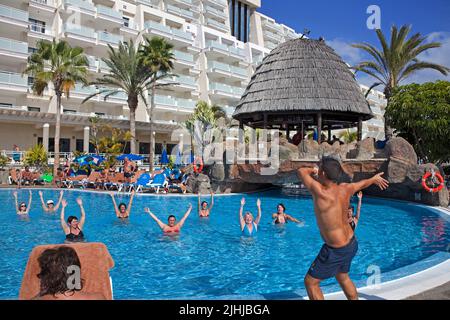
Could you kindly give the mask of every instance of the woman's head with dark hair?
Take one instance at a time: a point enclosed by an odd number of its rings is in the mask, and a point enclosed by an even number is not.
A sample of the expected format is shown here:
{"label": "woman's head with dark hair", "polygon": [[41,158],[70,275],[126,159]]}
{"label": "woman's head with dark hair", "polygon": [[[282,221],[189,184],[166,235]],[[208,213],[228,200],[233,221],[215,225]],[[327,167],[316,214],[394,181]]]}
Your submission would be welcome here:
{"label": "woman's head with dark hair", "polygon": [[66,246],[62,246],[60,247],[46,250],[42,252],[38,259],[38,262],[41,270],[39,274],[37,275],[40,280],[40,287],[39,296],[62,294],[69,292],[73,293],[82,289],[82,282],[80,278],[81,287],[77,288],[68,288],[68,279],[73,275],[73,271],[68,268],[73,266],[78,267],[81,271],[81,264],[78,256],[76,252],[73,248]]}
{"label": "woman's head with dark hair", "polygon": [[208,202],[204,201],[201,203],[201,208],[204,210],[206,210],[208,206]]}
{"label": "woman's head with dark hair", "polygon": [[285,213],[286,208],[285,208],[284,204],[280,203],[277,205],[277,212],[278,214]]}
{"label": "woman's head with dark hair", "polygon": [[118,207],[118,208],[121,213],[125,213],[127,208],[126,204],[124,203],[120,203]]}

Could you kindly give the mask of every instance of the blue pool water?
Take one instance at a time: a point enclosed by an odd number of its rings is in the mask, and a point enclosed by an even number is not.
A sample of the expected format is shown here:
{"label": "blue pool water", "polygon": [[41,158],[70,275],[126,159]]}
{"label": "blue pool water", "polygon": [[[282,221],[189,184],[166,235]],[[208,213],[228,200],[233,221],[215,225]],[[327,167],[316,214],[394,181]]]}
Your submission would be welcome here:
{"label": "blue pool water", "polygon": [[[83,199],[87,215],[84,232],[89,241],[105,242],[116,264],[111,272],[115,299],[161,299],[184,298],[218,299],[222,296],[238,295],[243,296],[284,292],[303,288],[303,277],[322,244],[313,213],[311,199],[284,196],[275,191],[246,195],[246,209],[256,214],[256,198],[261,197],[263,213],[257,237],[250,239],[241,237],[238,219],[238,211],[241,195],[217,196],[211,217],[207,219],[200,219],[197,215],[197,198],[187,196],[136,196],[129,222],[120,222],[115,216],[109,195],[88,192],[64,191],[69,204],[65,215],[79,215],[79,209],[74,199],[79,196]],[[364,198],[360,223],[356,233],[359,240],[359,251],[353,262],[351,273],[352,278],[357,281],[368,278],[367,270],[370,265],[378,265],[383,273],[411,264],[440,251],[446,251],[450,238],[450,223],[431,210],[408,203],[376,199]],[[49,214],[42,211],[37,190],[33,191],[32,209],[28,219],[19,217],[15,213],[12,190],[0,190],[0,202],[3,206],[0,217],[0,298],[17,298],[28,255],[36,244],[62,243],[65,238],[57,214]],[[191,202],[195,207],[178,238],[163,236],[158,226],[143,210],[146,205],[165,222],[169,214],[175,214],[179,220]],[[279,202],[284,203],[289,214],[307,221],[302,228],[292,223],[285,226],[271,225],[271,216]],[[44,199],[57,199],[59,190],[44,190]],[[19,200],[28,201],[28,190],[19,190]],[[119,201],[128,202],[128,196],[121,196]],[[328,280],[324,285],[330,285],[335,282]]]}

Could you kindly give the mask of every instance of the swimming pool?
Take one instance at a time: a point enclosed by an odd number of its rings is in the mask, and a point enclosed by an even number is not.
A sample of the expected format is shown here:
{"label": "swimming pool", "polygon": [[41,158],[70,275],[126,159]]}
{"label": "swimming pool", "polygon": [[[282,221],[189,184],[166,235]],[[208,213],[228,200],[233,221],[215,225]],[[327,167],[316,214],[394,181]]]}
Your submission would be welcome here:
{"label": "swimming pool", "polygon": [[[311,199],[285,196],[276,191],[246,195],[246,209],[256,214],[256,198],[261,198],[263,212],[258,234],[253,238],[242,238],[237,217],[241,195],[216,196],[212,216],[206,220],[197,217],[197,198],[190,196],[136,196],[130,218],[128,222],[119,221],[115,216],[109,195],[90,192],[66,191],[65,196],[69,203],[65,215],[80,215],[75,199],[79,196],[83,199],[86,214],[85,235],[89,241],[102,242],[106,244],[115,262],[111,274],[115,299],[219,299],[232,296],[249,297],[256,295],[271,295],[303,288],[303,278],[322,244],[313,213]],[[352,264],[351,277],[358,282],[370,276],[370,266],[378,266],[383,273],[397,269],[428,257],[438,252],[447,250],[450,238],[450,222],[429,209],[409,203],[370,198],[364,197],[360,222],[356,232],[359,242],[359,251]],[[59,220],[59,214],[49,214],[42,211],[37,190],[33,190],[32,208],[28,219],[15,215],[12,189],[0,190],[0,202],[4,206],[0,216],[0,298],[17,298],[23,274],[29,254],[36,244],[62,243],[64,239]],[[193,210],[178,238],[163,236],[158,226],[143,210],[147,205],[165,223],[169,214],[175,214],[179,220],[191,202]],[[293,224],[278,226],[271,224],[271,215],[280,201],[285,204],[288,213],[307,222],[303,227]],[[43,190],[45,200],[58,198],[59,190]],[[19,190],[19,201],[28,201],[28,190]],[[128,196],[118,196],[117,201],[128,202]],[[322,284],[329,286],[335,282],[329,280]],[[204,196],[204,200],[209,201],[209,196]]]}

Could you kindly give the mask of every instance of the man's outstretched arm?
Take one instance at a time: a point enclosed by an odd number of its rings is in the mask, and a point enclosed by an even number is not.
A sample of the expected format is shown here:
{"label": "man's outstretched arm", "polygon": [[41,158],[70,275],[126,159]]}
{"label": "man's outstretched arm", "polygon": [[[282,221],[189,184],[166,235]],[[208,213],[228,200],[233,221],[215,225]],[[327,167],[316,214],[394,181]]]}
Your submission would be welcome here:
{"label": "man's outstretched arm", "polygon": [[389,184],[389,182],[383,178],[382,179],[382,175],[384,175],[384,171],[375,175],[371,178],[363,180],[360,181],[355,183],[351,183],[350,186],[352,190],[352,194],[369,187],[372,185],[376,185],[382,190],[384,190],[388,188]]}

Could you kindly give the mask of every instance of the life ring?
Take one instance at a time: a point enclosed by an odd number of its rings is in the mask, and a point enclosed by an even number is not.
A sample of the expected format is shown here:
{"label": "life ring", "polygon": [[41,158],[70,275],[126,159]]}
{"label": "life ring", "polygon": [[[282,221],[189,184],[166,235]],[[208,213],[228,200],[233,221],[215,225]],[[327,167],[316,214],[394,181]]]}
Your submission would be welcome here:
{"label": "life ring", "polygon": [[195,173],[201,173],[202,169],[203,171],[203,165],[204,167],[203,161],[201,157],[199,157],[195,159],[193,164],[193,166],[194,164],[193,169]]}
{"label": "life ring", "polygon": [[[440,173],[436,173],[426,172],[422,179],[422,185],[423,187],[427,192],[436,193],[443,189],[444,187],[445,182],[444,179]],[[436,187],[432,188],[427,185],[427,179],[433,176],[433,175],[438,179],[439,183],[440,184]]]}

